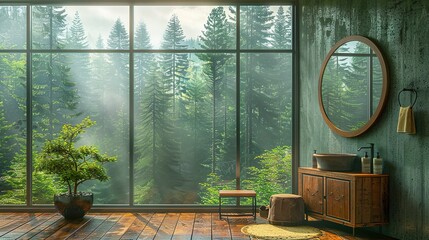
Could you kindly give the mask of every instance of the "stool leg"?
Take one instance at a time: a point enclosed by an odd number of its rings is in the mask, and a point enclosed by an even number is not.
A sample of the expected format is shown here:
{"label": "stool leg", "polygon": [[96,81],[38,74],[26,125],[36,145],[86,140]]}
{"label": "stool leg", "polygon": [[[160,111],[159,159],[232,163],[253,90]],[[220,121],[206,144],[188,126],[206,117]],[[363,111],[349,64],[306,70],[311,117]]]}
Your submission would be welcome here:
{"label": "stool leg", "polygon": [[221,214],[221,198],[219,195],[219,209],[218,207],[219,215],[219,219],[222,219]]}
{"label": "stool leg", "polygon": [[256,220],[256,208],[257,204],[256,195],[254,198],[254,205],[253,212],[254,220]]}

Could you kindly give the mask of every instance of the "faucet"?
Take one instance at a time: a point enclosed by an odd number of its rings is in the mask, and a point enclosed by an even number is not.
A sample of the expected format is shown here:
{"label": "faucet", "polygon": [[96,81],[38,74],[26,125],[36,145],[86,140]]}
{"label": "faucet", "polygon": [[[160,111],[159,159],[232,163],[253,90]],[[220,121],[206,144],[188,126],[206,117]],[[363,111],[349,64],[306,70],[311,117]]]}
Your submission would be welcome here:
{"label": "faucet", "polygon": [[[365,146],[359,147],[357,151],[359,151],[363,149],[370,149],[370,161],[371,163],[374,157],[374,143],[370,143],[369,142],[370,146]],[[372,164],[370,164],[371,166],[371,170],[372,168]]]}

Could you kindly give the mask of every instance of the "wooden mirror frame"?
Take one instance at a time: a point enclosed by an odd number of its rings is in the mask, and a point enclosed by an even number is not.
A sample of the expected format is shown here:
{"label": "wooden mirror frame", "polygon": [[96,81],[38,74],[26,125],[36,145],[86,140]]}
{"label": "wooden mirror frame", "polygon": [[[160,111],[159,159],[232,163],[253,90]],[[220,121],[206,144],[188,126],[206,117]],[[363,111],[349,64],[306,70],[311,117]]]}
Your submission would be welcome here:
{"label": "wooden mirror frame", "polygon": [[[319,78],[318,95],[319,107],[322,114],[324,120],[330,129],[334,132],[341,136],[346,137],[355,137],[360,135],[367,131],[376,121],[380,115],[386,103],[387,99],[389,83],[388,79],[388,70],[387,65],[380,50],[374,42],[369,39],[365,37],[356,35],[352,35],[344,38],[337,42],[331,49],[324,60],[320,71]],[[375,111],[366,124],[356,130],[350,131],[346,131],[339,128],[329,119],[325,111],[322,100],[322,82],[324,73],[327,65],[331,57],[339,47],[346,43],[352,41],[359,41],[364,43],[368,45],[375,54],[380,62],[380,66],[382,71],[382,90],[379,102]]]}

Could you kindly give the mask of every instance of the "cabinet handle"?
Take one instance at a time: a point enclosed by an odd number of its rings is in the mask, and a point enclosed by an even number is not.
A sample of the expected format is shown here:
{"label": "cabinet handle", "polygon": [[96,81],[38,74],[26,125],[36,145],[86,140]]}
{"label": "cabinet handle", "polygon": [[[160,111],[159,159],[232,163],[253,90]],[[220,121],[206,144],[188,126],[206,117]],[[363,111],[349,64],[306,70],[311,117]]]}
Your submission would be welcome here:
{"label": "cabinet handle", "polygon": [[[345,197],[343,196],[345,195],[341,194],[337,197],[334,196],[334,200],[339,201]],[[332,196],[333,194],[333,192],[330,192],[329,195]]]}
{"label": "cabinet handle", "polygon": [[312,196],[314,196],[320,191],[317,190],[313,193],[310,192],[310,189],[308,188],[307,187],[307,191],[311,193],[309,194]]}

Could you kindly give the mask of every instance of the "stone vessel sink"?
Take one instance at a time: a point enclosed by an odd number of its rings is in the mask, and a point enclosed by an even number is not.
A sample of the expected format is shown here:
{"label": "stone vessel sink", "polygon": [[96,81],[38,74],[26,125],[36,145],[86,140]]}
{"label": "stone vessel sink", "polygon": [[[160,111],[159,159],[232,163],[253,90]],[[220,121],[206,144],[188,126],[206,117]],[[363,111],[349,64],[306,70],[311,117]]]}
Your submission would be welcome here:
{"label": "stone vessel sink", "polygon": [[332,171],[352,171],[354,167],[355,161],[357,156],[356,154],[338,153],[316,153],[312,155],[316,158],[317,164],[317,168],[321,170]]}

